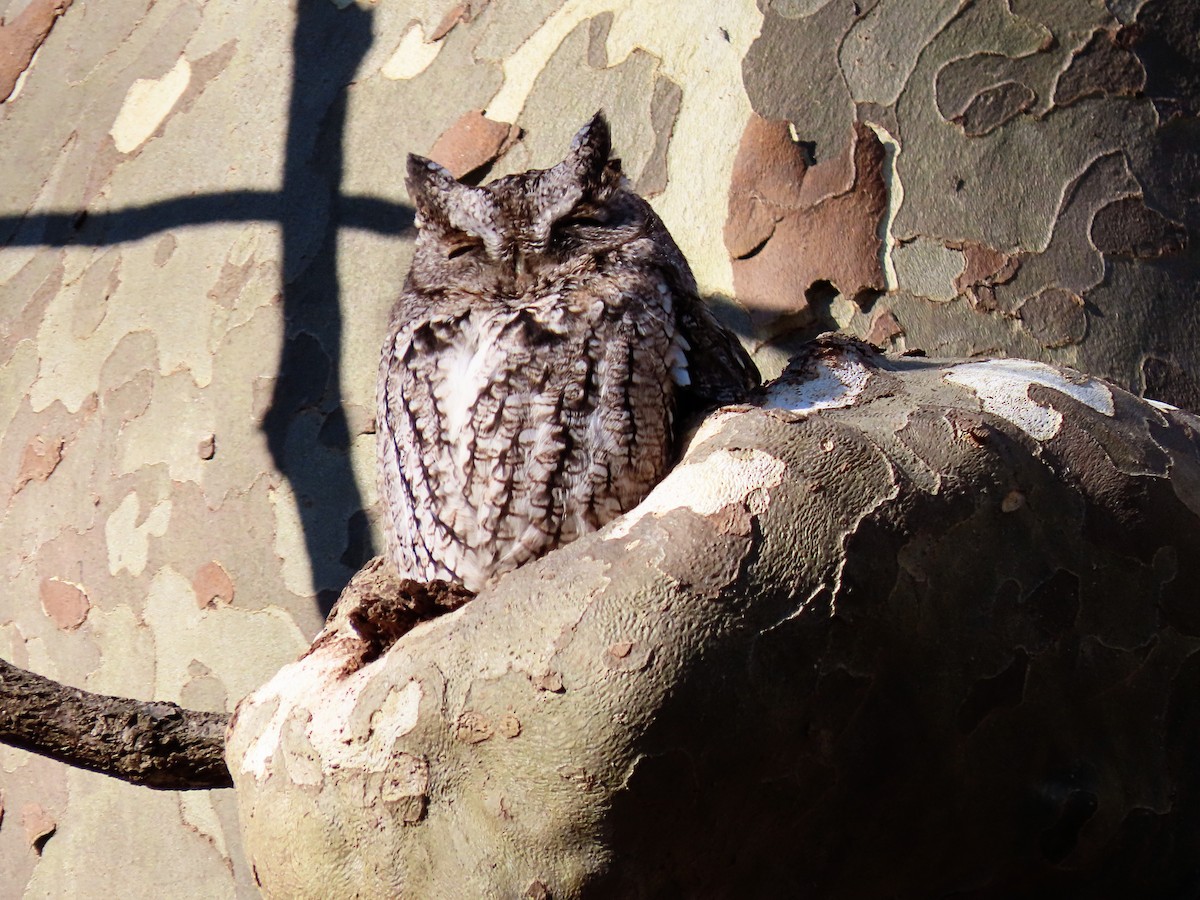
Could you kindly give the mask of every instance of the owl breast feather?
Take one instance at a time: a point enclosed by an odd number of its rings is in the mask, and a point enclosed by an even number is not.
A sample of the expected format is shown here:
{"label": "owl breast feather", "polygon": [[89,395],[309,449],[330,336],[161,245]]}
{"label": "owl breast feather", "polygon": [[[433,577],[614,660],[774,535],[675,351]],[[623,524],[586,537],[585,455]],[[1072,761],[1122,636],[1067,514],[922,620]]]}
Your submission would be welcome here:
{"label": "owl breast feather", "polygon": [[674,390],[681,375],[686,378],[682,339],[654,278],[640,297],[605,297],[598,281],[584,291],[559,296],[556,310],[539,303],[537,311],[479,302],[455,315],[397,324],[390,343],[393,363],[381,372],[380,421],[381,488],[390,553],[406,577],[450,580],[477,591],[495,577],[601,526],[635,506],[663,475],[673,451],[672,418]]}

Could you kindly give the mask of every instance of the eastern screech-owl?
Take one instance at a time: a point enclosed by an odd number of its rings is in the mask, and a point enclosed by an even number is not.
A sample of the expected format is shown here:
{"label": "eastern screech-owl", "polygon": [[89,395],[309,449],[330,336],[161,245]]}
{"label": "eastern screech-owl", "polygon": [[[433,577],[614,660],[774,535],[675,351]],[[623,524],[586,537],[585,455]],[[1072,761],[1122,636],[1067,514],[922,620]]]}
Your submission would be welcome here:
{"label": "eastern screech-owl", "polygon": [[739,399],[760,377],[738,341],[720,326],[702,303],[687,263],[651,206],[630,190],[610,152],[609,126],[599,114],[576,135],[566,159],[548,170],[531,170],[478,187],[462,184],[434,162],[410,155],[406,185],[416,210],[417,237],[413,264],[393,314],[380,365],[377,418],[381,500],[389,555],[402,575],[419,580],[444,579],[476,592],[493,578],[599,527],[637,505],[664,475],[677,448],[680,421],[687,412]]}

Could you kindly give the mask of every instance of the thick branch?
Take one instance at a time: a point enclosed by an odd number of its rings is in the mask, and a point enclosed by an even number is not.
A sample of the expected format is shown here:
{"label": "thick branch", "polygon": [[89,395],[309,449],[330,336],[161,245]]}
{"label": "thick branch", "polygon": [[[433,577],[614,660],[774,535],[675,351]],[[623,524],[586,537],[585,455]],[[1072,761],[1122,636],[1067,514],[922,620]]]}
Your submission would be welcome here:
{"label": "thick branch", "polygon": [[0,661],[0,741],[74,765],[148,787],[175,790],[231,787],[232,783],[224,759],[224,740],[228,714],[188,710],[168,702],[147,702],[96,694],[67,686]]}
{"label": "thick branch", "polygon": [[566,898],[980,896],[1170,896],[1189,893],[1200,836],[1200,783],[1190,762],[1200,741],[1200,607],[1200,421],[1068,370],[1022,360],[943,361],[885,357],[845,337],[828,336],[807,346],[753,404],[718,410],[699,427],[682,460],[639,506],[610,525],[505,576],[458,610],[399,635],[385,585],[345,597],[312,651],[240,702],[227,745],[249,860],[267,898],[494,896]]}

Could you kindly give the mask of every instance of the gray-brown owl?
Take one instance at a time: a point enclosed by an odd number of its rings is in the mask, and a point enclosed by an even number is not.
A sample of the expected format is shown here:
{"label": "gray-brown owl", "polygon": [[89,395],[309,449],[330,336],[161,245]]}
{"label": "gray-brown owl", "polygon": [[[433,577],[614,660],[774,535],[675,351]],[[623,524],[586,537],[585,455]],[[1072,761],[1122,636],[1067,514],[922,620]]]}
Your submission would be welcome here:
{"label": "gray-brown owl", "polygon": [[687,263],[651,206],[630,190],[610,152],[609,126],[599,114],[576,135],[566,159],[548,170],[533,170],[477,187],[460,183],[434,162],[410,155],[407,182],[418,229],[414,259],[383,348],[378,387],[378,444],[381,500],[389,555],[404,576],[425,581],[444,579],[476,592],[497,576],[599,527],[637,505],[665,473],[677,449],[680,420],[686,413],[741,398],[760,378],[738,341],[718,324],[700,300]]}

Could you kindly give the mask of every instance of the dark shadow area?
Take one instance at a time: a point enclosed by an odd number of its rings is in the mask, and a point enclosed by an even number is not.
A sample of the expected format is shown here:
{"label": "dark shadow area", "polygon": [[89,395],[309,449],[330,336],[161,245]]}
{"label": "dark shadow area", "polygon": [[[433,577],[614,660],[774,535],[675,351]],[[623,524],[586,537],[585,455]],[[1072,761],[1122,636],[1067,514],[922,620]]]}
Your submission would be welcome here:
{"label": "dark shadow area", "polygon": [[355,571],[375,553],[349,456],[350,439],[342,397],[340,348],[342,332],[337,252],[338,234],[345,227],[398,236],[413,225],[412,208],[377,197],[341,195],[346,90],[372,42],[371,13],[353,5],[340,11],[332,4],[300,0],[293,38],[293,73],[282,189],[278,192],[252,190],[183,197],[96,214],[83,210],[0,216],[0,248],[22,246],[111,245],[186,226],[233,222],[280,221],[284,240],[281,279],[284,327],[280,364],[270,406],[261,423],[275,465],[288,480],[296,498],[320,608],[325,614]]}
{"label": "dark shadow area", "polygon": [[[361,509],[362,503],[349,461],[350,436],[342,403],[340,352],[342,320],[337,269],[337,253],[347,88],[372,41],[371,13],[353,5],[341,11],[329,3],[301,2],[298,6],[293,42],[293,74],[284,170],[280,202],[284,225],[282,279],[284,327],[278,376],[270,405],[262,424],[275,465],[289,481],[294,492],[321,609],[325,614],[362,560],[344,559],[350,540],[350,524],[337,515],[339,508]],[[359,536],[357,542],[368,559],[374,549]]]}
{"label": "dark shadow area", "polygon": [[[91,213],[85,210],[37,213],[26,216],[0,216],[0,247],[43,246],[103,246],[141,239],[152,234],[182,227],[220,223],[284,220],[285,205],[279,192],[255,191],[232,191],[227,193],[176,198],[104,213]],[[338,197],[337,226],[399,236],[412,226],[413,212],[408,206],[371,196]]]}

